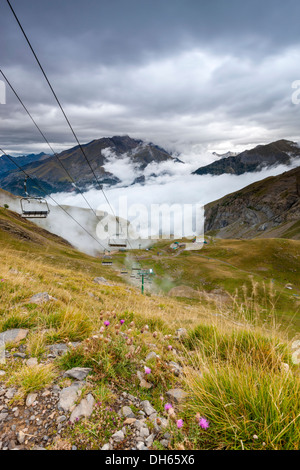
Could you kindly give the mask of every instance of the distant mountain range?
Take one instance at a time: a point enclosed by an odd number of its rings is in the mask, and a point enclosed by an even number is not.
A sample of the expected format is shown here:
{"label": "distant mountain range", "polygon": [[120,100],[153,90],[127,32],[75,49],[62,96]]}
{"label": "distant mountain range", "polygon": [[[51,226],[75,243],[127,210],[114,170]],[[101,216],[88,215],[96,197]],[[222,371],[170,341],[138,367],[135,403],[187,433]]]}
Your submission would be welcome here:
{"label": "distant mountain range", "polygon": [[[136,172],[136,176],[130,183],[122,181],[122,185],[139,184],[147,183],[145,171],[150,164],[166,162],[179,162],[181,161],[159,146],[126,136],[117,136],[109,138],[102,138],[82,145],[85,154],[101,185],[113,186],[121,183],[120,168],[118,172],[114,166],[119,162],[130,165]],[[61,152],[57,155],[35,154],[12,158],[33,178],[27,181],[29,193],[33,195],[42,195],[37,186],[43,187],[47,193],[70,192],[84,191],[96,184],[94,175],[85,159],[79,146]],[[266,145],[260,145],[250,150],[246,150],[238,154],[231,152],[223,154],[212,154],[219,159],[210,164],[199,168],[192,174],[201,175],[219,175],[227,173],[238,175],[248,172],[258,172],[263,169],[282,164],[287,165],[291,164],[296,158],[300,158],[300,148],[294,141],[280,140]],[[7,157],[3,156],[0,159],[0,187],[16,195],[24,195],[24,176]],[[76,183],[75,185],[65,171],[65,167]],[[151,172],[151,177],[156,177],[155,171]]]}
{"label": "distant mountain range", "polygon": [[8,172],[16,170],[16,166],[14,164],[10,159],[17,163],[18,165],[22,167],[33,162],[36,162],[41,161],[48,157],[45,153],[42,153],[38,154],[31,154],[23,156],[17,157],[8,156],[11,158],[9,159],[6,155],[3,155],[0,159],[0,176]]}
{"label": "distant mountain range", "polygon": [[220,238],[254,238],[258,237],[273,238],[289,238],[300,239],[300,167],[299,167],[274,177],[270,177],[250,185],[237,192],[229,194],[222,198],[206,205],[205,210],[205,232],[216,236]]}
{"label": "distant mountain range", "polygon": [[[31,161],[16,159],[18,164],[23,166],[27,173],[32,176],[33,180],[28,180],[29,191],[33,196],[41,193],[35,185],[35,181],[47,191],[53,193],[62,191],[67,192],[76,191],[74,185],[66,173],[62,165],[66,168],[78,187],[83,191],[92,185],[96,184],[94,175],[85,159],[79,146],[60,152],[57,156],[32,156]],[[105,165],[111,158],[118,159],[129,157],[131,162],[139,170],[143,170],[152,162],[158,163],[170,160],[179,161],[162,148],[151,143],[146,143],[141,140],[132,139],[128,136],[117,136],[110,138],[102,138],[81,146],[100,183],[112,186],[120,182],[119,178],[112,173],[105,170]],[[3,171],[0,165],[0,187],[17,195],[24,195],[23,187],[24,175],[14,168],[3,163]],[[142,183],[143,178],[139,178]],[[3,155],[0,160],[4,159]]]}
{"label": "distant mountain range", "polygon": [[235,156],[230,156],[214,162],[198,169],[193,173],[200,175],[220,175],[226,173],[238,175],[248,172],[252,172],[259,171],[264,168],[282,164],[290,164],[295,157],[300,157],[300,149],[296,142],[285,140],[281,140],[265,145],[260,145],[250,150],[247,150]]}

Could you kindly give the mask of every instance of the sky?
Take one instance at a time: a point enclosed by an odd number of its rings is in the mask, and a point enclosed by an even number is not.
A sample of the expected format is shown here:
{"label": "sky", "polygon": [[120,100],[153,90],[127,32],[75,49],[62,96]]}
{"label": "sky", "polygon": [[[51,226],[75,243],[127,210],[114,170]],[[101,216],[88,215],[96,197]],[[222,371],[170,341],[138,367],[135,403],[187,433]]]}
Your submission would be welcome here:
{"label": "sky", "polygon": [[[300,79],[300,39],[299,30],[300,0],[254,0],[242,2],[233,0],[10,0],[81,143],[108,136],[125,134],[163,146],[166,150],[199,159],[199,165],[207,164],[207,152],[239,151],[283,138],[299,142],[300,86],[296,102],[292,98],[298,90],[291,86]],[[77,145],[45,81],[6,1],[0,0],[0,67],[11,82],[56,152]],[[0,104],[0,148],[13,155],[50,151],[10,90],[6,86],[6,104]]]}

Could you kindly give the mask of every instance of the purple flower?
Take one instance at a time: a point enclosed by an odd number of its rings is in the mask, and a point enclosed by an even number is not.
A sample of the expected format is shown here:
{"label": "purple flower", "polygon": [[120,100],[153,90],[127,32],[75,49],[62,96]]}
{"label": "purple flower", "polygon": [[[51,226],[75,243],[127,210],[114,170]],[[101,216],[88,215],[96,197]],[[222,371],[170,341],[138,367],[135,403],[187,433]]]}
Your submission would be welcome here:
{"label": "purple flower", "polygon": [[110,322],[108,321],[104,321],[104,325],[107,326],[111,325],[110,324]]}
{"label": "purple flower", "polygon": [[209,421],[202,417],[199,420],[199,426],[203,429],[205,430],[209,428],[210,424],[209,426]]}
{"label": "purple flower", "polygon": [[121,325],[125,323],[125,320],[123,319],[121,319],[120,322]]}
{"label": "purple flower", "polygon": [[177,427],[179,429],[183,427],[183,421],[184,420],[180,419],[176,421]]}
{"label": "purple flower", "polygon": [[150,374],[151,373],[151,369],[147,367],[145,367],[145,374]]}
{"label": "purple flower", "polygon": [[165,408],[166,412],[167,411],[172,408],[172,405],[169,403],[167,403],[164,408]]}
{"label": "purple flower", "polygon": [[172,351],[171,350],[174,348],[170,345],[168,345],[168,350]]}

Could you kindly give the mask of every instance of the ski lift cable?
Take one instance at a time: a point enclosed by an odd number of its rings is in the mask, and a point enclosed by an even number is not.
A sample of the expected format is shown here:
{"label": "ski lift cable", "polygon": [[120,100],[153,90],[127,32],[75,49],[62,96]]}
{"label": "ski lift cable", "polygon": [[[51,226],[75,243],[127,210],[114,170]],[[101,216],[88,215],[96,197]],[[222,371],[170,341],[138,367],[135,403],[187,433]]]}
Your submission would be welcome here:
{"label": "ski lift cable", "polygon": [[[32,52],[39,67],[58,105],[72,133],[90,169],[93,174],[96,181],[107,203],[115,218],[118,219],[116,216],[114,211],[108,199],[108,198],[103,189],[103,187],[98,178],[90,163],[82,146],[62,106],[51,84],[45,71],[34,50],[33,46],[32,46],[26,33],[9,0],[7,2],[20,28],[29,47]],[[136,259],[142,268],[142,264],[135,254]],[[132,248],[130,241],[128,240],[129,246]]]}
{"label": "ski lift cable", "polygon": [[[85,227],[77,221],[75,217],[74,217],[70,214],[50,195],[38,184],[37,183],[37,187],[48,197],[63,211],[75,222],[92,238],[106,251],[108,250],[91,234],[91,233],[87,231]],[[8,158],[18,169],[24,173],[25,177],[29,178],[29,179],[33,180],[33,178],[19,165],[1,148],[0,147],[0,152]]]}
{"label": "ski lift cable", "polygon": [[76,182],[62,162],[46,137],[44,133],[38,125],[34,118],[32,116],[28,109],[25,105],[20,97],[17,93],[15,89],[2,70],[0,68],[0,72],[8,85],[20,103],[39,132],[54,155],[61,166],[80,193],[86,203],[92,211],[97,219],[98,221],[99,219],[95,211],[90,204],[83,193],[78,186]]}

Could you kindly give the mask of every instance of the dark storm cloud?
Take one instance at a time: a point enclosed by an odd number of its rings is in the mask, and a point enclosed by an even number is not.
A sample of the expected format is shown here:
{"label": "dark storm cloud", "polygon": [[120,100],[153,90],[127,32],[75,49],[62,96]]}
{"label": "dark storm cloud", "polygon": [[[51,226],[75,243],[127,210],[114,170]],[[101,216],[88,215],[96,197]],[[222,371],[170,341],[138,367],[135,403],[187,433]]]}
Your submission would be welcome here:
{"label": "dark storm cloud", "polygon": [[[80,138],[84,142],[106,135],[126,133],[171,147],[186,148],[199,144],[215,149],[264,142],[284,137],[297,139],[299,125],[300,107],[291,104],[292,82],[300,78],[298,67],[300,56],[299,26],[300,4],[298,0],[277,1],[273,0],[241,2],[234,0],[88,0],[11,0],[13,5],[40,59]],[[0,33],[1,37],[0,64],[49,138],[58,150],[74,144],[66,125],[5,0],[0,5]],[[6,106],[0,105],[0,139],[3,146],[13,152],[47,150],[36,131],[8,89]]]}

